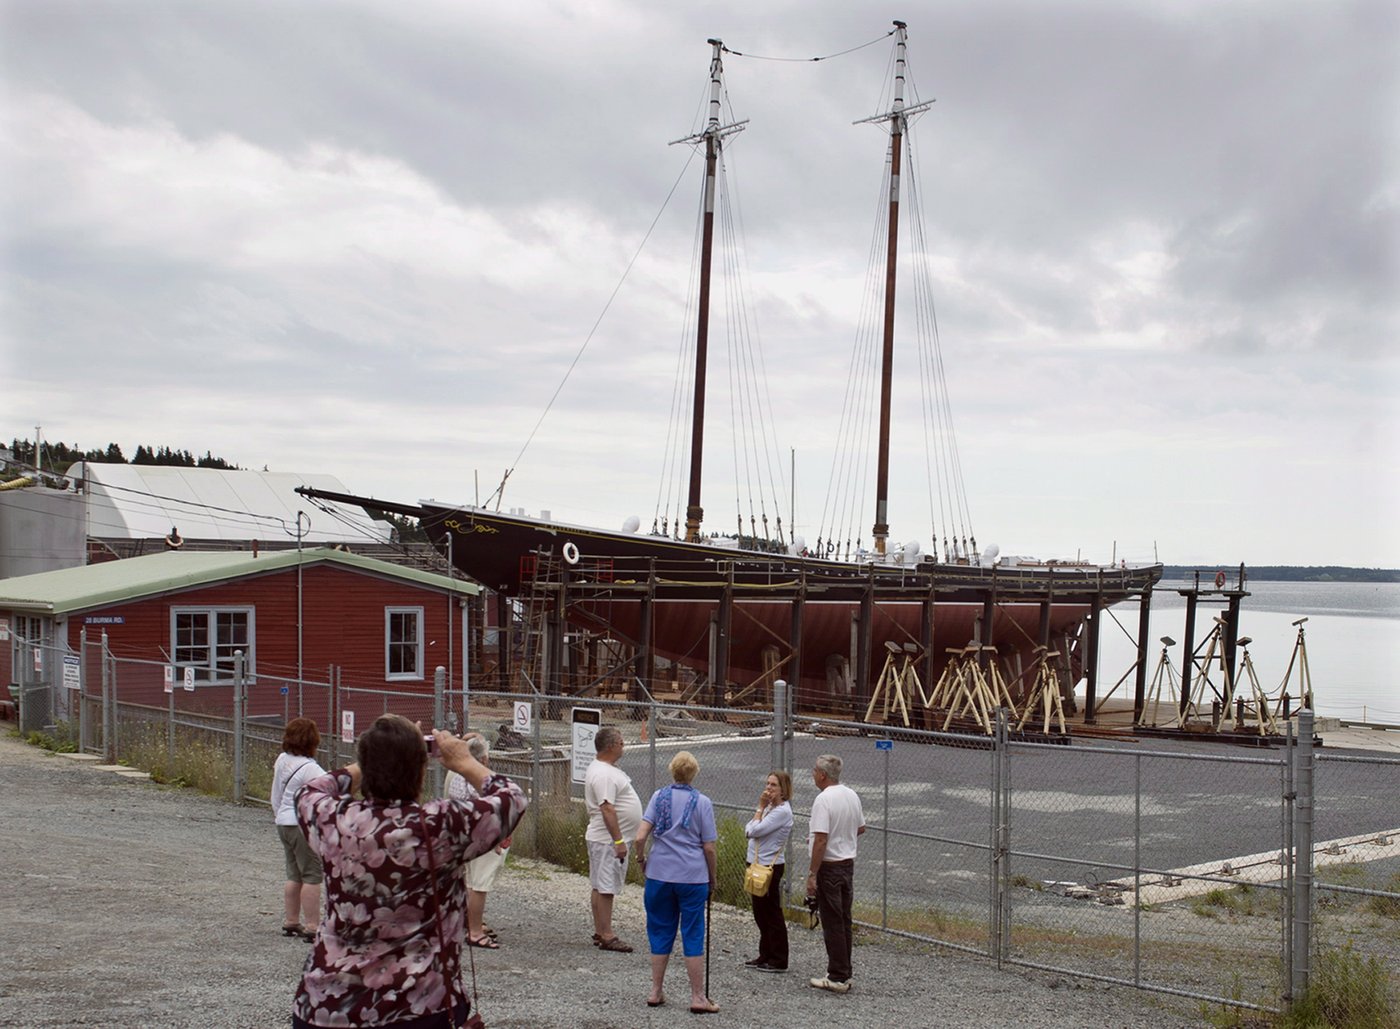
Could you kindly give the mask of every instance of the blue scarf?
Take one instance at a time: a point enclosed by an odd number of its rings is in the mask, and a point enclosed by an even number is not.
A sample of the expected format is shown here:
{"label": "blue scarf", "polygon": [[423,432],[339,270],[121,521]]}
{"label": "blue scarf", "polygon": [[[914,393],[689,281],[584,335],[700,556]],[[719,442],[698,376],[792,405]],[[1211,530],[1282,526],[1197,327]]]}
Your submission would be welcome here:
{"label": "blue scarf", "polygon": [[672,827],[672,791],[677,790],[688,791],[691,795],[679,824],[681,828],[687,828],[691,816],[698,802],[698,793],[690,784],[673,784],[670,788],[659,793],[657,799],[657,821],[654,828],[654,834],[659,838]]}

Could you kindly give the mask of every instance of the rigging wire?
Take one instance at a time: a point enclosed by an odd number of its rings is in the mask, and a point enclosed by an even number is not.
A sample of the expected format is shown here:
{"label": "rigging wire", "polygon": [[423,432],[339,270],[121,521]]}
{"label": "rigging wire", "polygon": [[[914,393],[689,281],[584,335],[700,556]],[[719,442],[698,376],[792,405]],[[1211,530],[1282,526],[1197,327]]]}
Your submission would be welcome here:
{"label": "rigging wire", "polygon": [[788,63],[811,63],[823,61],[847,55],[881,42],[894,34],[896,30],[892,29],[881,36],[867,42],[827,55],[801,58],[759,55],[737,51],[721,44],[721,51],[737,57],[742,57],[753,60],[759,60]]}
{"label": "rigging wire", "polygon": [[581,345],[520,450],[508,468],[502,481],[486,499],[487,504],[503,490],[505,481],[518,465],[587,348],[632,270],[680,184],[694,156],[694,150],[686,161],[657,213]]}

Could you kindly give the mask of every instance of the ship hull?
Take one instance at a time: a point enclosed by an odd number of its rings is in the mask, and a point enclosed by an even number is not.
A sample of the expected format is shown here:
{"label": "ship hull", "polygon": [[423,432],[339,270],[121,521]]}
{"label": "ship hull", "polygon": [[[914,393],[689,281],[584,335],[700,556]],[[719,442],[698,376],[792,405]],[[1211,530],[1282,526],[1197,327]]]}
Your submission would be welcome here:
{"label": "ship hull", "polygon": [[830,561],[580,527],[471,508],[454,508],[424,503],[420,518],[430,537],[456,568],[503,596],[553,605],[559,597],[565,622],[607,636],[698,672],[717,686],[710,698],[763,698],[777,677],[797,684],[799,703],[815,707],[862,709],[890,651],[886,644],[917,649],[920,679],[929,691],[951,657],[974,641],[990,644],[1014,696],[1032,672],[1038,644],[1046,643],[1068,669],[1085,618],[1092,610],[1143,594],[1161,577],[1161,566],[1107,568],[1052,564],[1009,568],[921,561],[908,566]]}

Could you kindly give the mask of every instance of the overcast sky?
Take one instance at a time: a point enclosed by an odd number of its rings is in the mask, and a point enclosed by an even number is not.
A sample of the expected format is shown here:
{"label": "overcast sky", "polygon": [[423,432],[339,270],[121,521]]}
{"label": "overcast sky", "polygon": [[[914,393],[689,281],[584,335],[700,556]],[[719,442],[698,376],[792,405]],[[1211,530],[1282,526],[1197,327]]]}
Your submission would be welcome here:
{"label": "overcast sky", "polygon": [[[83,446],[150,444],[213,452],[246,467],[336,474],[353,491],[399,501],[489,494],[544,410],[687,162],[686,148],[666,145],[696,128],[713,35],[748,57],[725,57],[728,99],[750,126],[731,146],[780,447],[796,449],[798,531],[816,531],[884,160],[880,130],[850,123],[879,110],[890,41],[821,63],[756,60],[832,54],[882,37],[896,16],[909,22],[911,72],[920,97],[938,102],[916,125],[940,329],[977,539],[1016,554],[1192,562],[1400,565],[1400,224],[1400,6],[1389,0],[1018,0],[983,0],[886,8],[840,0],[672,5],[615,0],[542,3],[3,0],[3,282],[0,298],[0,438],[44,436]],[[688,179],[655,233],[509,483],[504,503],[605,527],[652,517],[684,299],[695,191]],[[923,536],[922,488],[897,484],[890,514],[895,539]],[[897,402],[897,434],[918,410]]]}

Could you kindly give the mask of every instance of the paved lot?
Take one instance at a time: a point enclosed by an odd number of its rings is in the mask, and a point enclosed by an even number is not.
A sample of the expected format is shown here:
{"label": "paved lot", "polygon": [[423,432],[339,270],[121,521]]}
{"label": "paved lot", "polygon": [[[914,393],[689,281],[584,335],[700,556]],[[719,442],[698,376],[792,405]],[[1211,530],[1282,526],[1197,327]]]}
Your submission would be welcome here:
{"label": "paved lot", "polygon": [[[7,881],[0,907],[0,1023],[6,1026],[284,1026],[305,947],[279,935],[281,856],[266,808],[242,808],[191,792],[130,780],[36,750],[4,734],[0,739],[0,856]],[[1041,973],[998,971],[988,960],[887,940],[864,940],[857,951],[856,990],[842,998],[808,989],[803,979],[822,969],[820,936],[794,927],[794,973],[762,977],[741,968],[756,942],[749,916],[717,908],[712,938],[712,993],[724,1011],[706,1024],[737,1027],[1010,1025],[1056,1027],[1199,1025],[1196,1005]],[[604,955],[588,945],[587,881],[544,866],[509,868],[487,914],[504,941],[501,952],[476,952],[487,1025],[524,1027],[620,1027],[676,1024],[683,991],[679,965],[669,983],[673,1004],[654,1012],[642,1005],[648,981],[646,954]],[[636,943],[643,939],[639,891],[633,890],[620,903],[618,925]]]}

